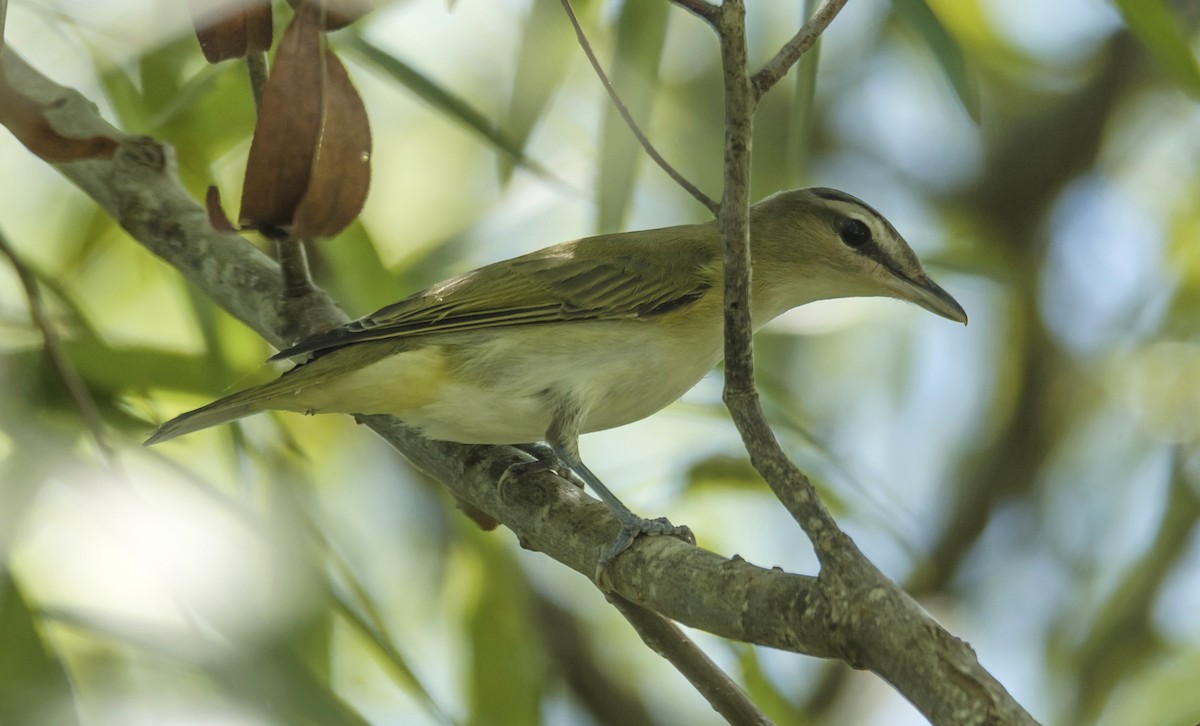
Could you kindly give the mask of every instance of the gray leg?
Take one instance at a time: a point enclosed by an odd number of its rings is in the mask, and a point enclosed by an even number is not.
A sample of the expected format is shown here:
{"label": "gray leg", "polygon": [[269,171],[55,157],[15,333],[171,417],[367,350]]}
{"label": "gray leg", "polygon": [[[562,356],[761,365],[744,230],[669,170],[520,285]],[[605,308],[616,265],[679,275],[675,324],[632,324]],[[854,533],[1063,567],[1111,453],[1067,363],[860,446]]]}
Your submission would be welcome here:
{"label": "gray leg", "polygon": [[666,518],[646,519],[635,514],[614,495],[582,461],[578,452],[578,436],[583,413],[577,406],[566,405],[560,407],[547,433],[547,443],[558,461],[567,470],[565,478],[582,488],[586,483],[611,510],[621,527],[617,537],[602,554],[597,566],[596,581],[604,589],[610,589],[608,572],[617,556],[630,547],[637,537],[644,535],[672,535],[694,545],[696,540],[688,527],[672,525]]}
{"label": "gray leg", "polygon": [[603,586],[610,581],[608,572],[617,556],[629,548],[639,536],[671,535],[691,544],[695,544],[695,537],[687,526],[675,526],[666,518],[647,519],[635,514],[614,495],[586,466],[578,457],[555,449],[561,459],[576,477],[586,483],[610,509],[622,527],[616,538],[603,553],[598,563],[596,576],[597,582]]}

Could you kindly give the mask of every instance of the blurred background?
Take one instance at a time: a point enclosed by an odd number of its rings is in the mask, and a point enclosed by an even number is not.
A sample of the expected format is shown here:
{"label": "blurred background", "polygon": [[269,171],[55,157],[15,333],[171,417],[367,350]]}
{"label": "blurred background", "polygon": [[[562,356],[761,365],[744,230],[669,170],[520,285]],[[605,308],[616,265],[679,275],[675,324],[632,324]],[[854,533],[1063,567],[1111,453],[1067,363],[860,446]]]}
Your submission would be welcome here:
{"label": "blurred background", "polygon": [[[818,50],[767,96],[755,120],[754,198],[797,185],[836,186],[886,214],[971,316],[966,329],[892,300],[819,302],[788,314],[757,336],[759,383],[778,434],[866,554],[977,652],[981,661],[1039,721],[1062,724],[1187,724],[1200,719],[1200,454],[1200,75],[1196,62],[1200,5],[1149,0],[853,0],[833,23]],[[156,422],[277,373],[263,362],[273,351],[148,253],[55,171],[0,133],[0,228],[33,277],[68,361],[96,402],[106,455],[46,352],[12,263],[0,257],[0,723],[63,724],[717,723],[718,718],[673,668],[649,651],[588,581],[518,544],[508,530],[480,533],[440,488],[348,418],[265,415],[146,450],[139,444]],[[365,99],[375,141],[372,189],[359,223],[310,252],[318,281],[355,317],[456,272],[589,233],[702,221],[707,213],[645,158],[615,114],[554,0],[411,0],[386,4],[330,38]],[[79,88],[123,131],[153,135],[175,146],[181,177],[199,200],[210,183],[237,200],[255,114],[243,65],[204,63],[183,1],[11,0],[5,35],[10,46],[56,82]],[[677,404],[644,422],[583,438],[584,459],[635,511],[691,525],[702,547],[795,572],[816,573],[810,545],[752,471],[721,403],[717,371]],[[722,93],[715,36],[699,19],[665,2],[575,1],[583,25],[635,117],[666,158],[712,197],[721,193]],[[883,681],[841,665],[692,634],[777,722],[792,724],[922,724],[922,718]],[[761,64],[806,17],[802,3],[748,0],[751,59]],[[291,14],[276,6],[277,31]]]}

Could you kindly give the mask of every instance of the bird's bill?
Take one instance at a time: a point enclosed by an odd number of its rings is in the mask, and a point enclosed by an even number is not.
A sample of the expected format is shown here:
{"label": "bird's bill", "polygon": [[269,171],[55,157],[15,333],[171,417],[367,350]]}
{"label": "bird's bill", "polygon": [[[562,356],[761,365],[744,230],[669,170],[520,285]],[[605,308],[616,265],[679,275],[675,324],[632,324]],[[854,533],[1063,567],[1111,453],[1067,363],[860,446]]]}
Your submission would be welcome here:
{"label": "bird's bill", "polygon": [[904,299],[912,302],[938,315],[958,323],[967,324],[968,316],[960,304],[948,293],[925,274],[923,272],[917,279],[910,279],[896,275],[893,278],[895,291]]}

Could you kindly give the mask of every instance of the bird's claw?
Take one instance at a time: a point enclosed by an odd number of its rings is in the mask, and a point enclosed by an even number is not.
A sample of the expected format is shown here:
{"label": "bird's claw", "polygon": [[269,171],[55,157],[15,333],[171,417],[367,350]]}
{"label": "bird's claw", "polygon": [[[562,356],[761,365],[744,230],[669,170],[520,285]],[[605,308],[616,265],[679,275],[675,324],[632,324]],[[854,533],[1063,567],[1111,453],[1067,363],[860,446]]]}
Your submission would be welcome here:
{"label": "bird's claw", "polygon": [[532,461],[517,462],[509,466],[500,477],[497,484],[498,493],[503,501],[507,487],[520,478],[544,472],[550,472],[582,489],[583,483],[578,476],[557,458],[550,447],[539,444],[534,444],[517,447],[535,457]]}
{"label": "bird's claw", "polygon": [[631,546],[639,536],[655,536],[666,535],[674,537],[694,546],[696,542],[693,532],[686,525],[678,526],[674,525],[665,517],[650,519],[636,517],[631,520],[623,523],[620,531],[615,539],[605,550],[598,561],[595,580],[600,589],[607,592],[612,590],[611,570],[616,558]]}

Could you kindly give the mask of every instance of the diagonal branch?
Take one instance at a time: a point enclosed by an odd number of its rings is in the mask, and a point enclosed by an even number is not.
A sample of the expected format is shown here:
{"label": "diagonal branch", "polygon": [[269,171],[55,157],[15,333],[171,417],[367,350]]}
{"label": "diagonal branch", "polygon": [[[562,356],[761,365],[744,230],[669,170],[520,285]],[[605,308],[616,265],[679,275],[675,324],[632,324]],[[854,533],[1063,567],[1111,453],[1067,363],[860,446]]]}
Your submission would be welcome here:
{"label": "diagonal branch", "polygon": [[689,181],[668,162],[660,154],[641,130],[620,97],[598,60],[574,12],[569,0],[561,0],[562,5],[574,29],[580,44],[594,70],[622,118],[630,129],[647,154],[661,168],[681,187],[712,212],[715,216],[718,210],[718,204]]}
{"label": "diagonal branch", "polygon": [[728,722],[735,726],[759,726],[772,724],[765,714],[750,701],[742,690],[676,625],[661,615],[615,595],[611,595],[608,600],[631,624],[648,647],[671,662]]}
{"label": "diagonal branch", "polygon": [[[815,656],[838,658],[858,668],[869,669],[891,683],[936,724],[1033,723],[1027,714],[979,664],[969,647],[940,627],[912,600],[875,569],[837,528],[813,536],[818,552],[825,552],[819,579],[766,570],[740,560],[730,560],[671,538],[643,538],[617,560],[612,571],[613,590],[626,599],[677,621],[722,636]],[[217,303],[277,346],[285,342],[279,267],[238,235],[213,230],[205,210],[184,191],[172,166],[171,151],[152,139],[125,136],[102,120],[89,100],[46,79],[9,51],[2,68],[12,86],[49,105],[48,119],[59,133],[70,136],[103,136],[119,143],[113,158],[55,164],[56,168],[109,212],[135,240],[176,268]],[[525,548],[542,552],[588,577],[618,526],[606,507],[550,474],[533,477],[501,498],[495,484],[502,472],[525,456],[510,447],[465,446],[421,439],[390,416],[358,417],[416,465],[449,488],[457,499],[508,526]],[[730,278],[749,280],[747,214],[752,99],[745,59],[744,9],[740,0],[725,0],[719,24],[728,96],[727,175],[720,220],[725,235]],[[815,494],[771,437],[753,394],[753,370],[748,368],[742,384],[726,396],[744,437],[759,440],[764,453],[751,455],[781,499],[793,498],[790,508],[822,521]],[[326,328],[346,318],[322,291],[313,290],[299,322],[308,332]],[[748,310],[747,286],[732,303]],[[749,352],[733,359],[733,366],[749,365]],[[762,431],[744,427],[747,420],[763,425]]]}
{"label": "diagonal branch", "polygon": [[705,0],[670,0],[675,4],[693,13],[709,22],[710,24],[714,24],[719,16],[720,10],[719,6],[713,4]]}
{"label": "diagonal branch", "polygon": [[792,39],[787,42],[770,61],[752,76],[751,80],[755,103],[760,98],[785,75],[788,71],[816,42],[848,0],[825,0]]}
{"label": "diagonal branch", "polygon": [[[278,265],[235,233],[213,229],[206,211],[180,186],[169,148],[149,138],[125,136],[99,117],[95,106],[80,94],[52,83],[11,51],[6,53],[3,69],[12,85],[31,97],[52,104],[48,119],[60,133],[71,136],[101,136],[119,143],[110,159],[56,164],[56,168],[112,215],[135,240],[170,264],[223,308],[278,347],[289,341],[288,324],[293,322],[306,331],[324,330],[347,319],[323,291],[309,292],[299,320],[290,320],[281,301],[283,287]],[[642,538],[613,565],[613,591],[636,605],[717,635],[825,657],[837,656],[840,645],[813,578],[755,567],[741,560],[729,560],[671,538]],[[540,551],[588,577],[619,527],[607,507],[550,474],[532,478],[501,499],[496,483],[502,473],[525,456],[511,447],[466,446],[422,439],[388,416],[359,416],[361,420],[416,465],[449,488],[458,500],[507,525],[525,548]],[[777,607],[776,603],[807,603],[801,613]],[[732,686],[732,682],[711,679],[709,684],[718,690]],[[746,714],[755,712],[748,702],[736,707]],[[738,694],[730,692],[721,696],[733,704]]]}

